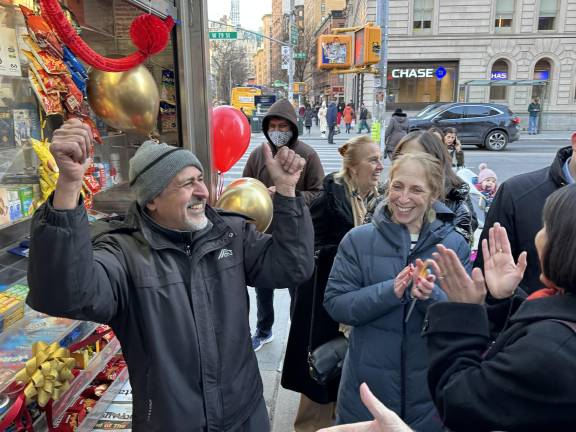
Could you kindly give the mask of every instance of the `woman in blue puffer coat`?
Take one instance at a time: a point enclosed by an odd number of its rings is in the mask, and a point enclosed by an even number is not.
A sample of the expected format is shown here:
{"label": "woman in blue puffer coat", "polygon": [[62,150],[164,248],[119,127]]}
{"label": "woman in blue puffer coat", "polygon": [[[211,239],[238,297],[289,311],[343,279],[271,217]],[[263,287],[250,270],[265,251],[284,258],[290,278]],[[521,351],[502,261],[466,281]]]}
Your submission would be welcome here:
{"label": "woman in blue puffer coat", "polygon": [[443,167],[437,159],[425,153],[400,155],[391,167],[387,200],[376,210],[372,223],[355,228],[346,235],[340,244],[327,285],[324,300],[325,309],[335,321],[352,326],[349,338],[349,350],[344,364],[338,397],[337,423],[349,423],[371,420],[372,416],[362,403],[359,396],[360,383],[366,382],[375,395],[414,429],[432,432],[443,430],[443,425],[435,410],[427,385],[428,358],[426,344],[420,333],[427,308],[432,303],[446,300],[446,295],[435,282],[435,276],[423,270],[424,260],[429,259],[439,243],[457,252],[462,263],[469,268],[470,249],[465,239],[454,230],[454,214],[442,203],[444,179]]}

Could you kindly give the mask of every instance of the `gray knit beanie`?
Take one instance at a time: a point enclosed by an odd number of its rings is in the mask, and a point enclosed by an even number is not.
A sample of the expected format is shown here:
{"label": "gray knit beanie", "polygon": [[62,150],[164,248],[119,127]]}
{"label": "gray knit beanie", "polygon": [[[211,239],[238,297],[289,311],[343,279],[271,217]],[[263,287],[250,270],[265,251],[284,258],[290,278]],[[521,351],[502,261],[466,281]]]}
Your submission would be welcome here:
{"label": "gray knit beanie", "polygon": [[159,195],[178,173],[184,168],[188,166],[193,166],[203,172],[202,165],[196,156],[190,151],[179,147],[175,147],[164,143],[157,143],[154,141],[148,140],[143,143],[130,160],[129,167],[129,183],[136,195],[137,202],[143,207],[147,203]]}

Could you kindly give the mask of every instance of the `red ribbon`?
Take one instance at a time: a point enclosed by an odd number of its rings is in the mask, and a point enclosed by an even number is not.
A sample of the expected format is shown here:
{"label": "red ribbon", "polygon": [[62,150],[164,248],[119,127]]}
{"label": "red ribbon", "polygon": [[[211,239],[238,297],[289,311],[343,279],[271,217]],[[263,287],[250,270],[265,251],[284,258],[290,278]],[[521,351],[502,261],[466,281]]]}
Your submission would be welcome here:
{"label": "red ribbon", "polygon": [[[164,21],[152,15],[146,15],[136,18],[135,22],[136,26],[131,27],[131,38],[140,50],[128,56],[117,59],[113,59],[102,56],[90,48],[78,34],[66,18],[58,0],[39,0],[42,14],[50,23],[63,42],[69,47],[72,52],[86,63],[99,70],[111,72],[127,71],[141,64],[151,55],[162,51],[166,46],[169,40],[169,35],[174,25],[174,21],[170,16]],[[150,35],[149,30],[155,31],[157,34]]]}

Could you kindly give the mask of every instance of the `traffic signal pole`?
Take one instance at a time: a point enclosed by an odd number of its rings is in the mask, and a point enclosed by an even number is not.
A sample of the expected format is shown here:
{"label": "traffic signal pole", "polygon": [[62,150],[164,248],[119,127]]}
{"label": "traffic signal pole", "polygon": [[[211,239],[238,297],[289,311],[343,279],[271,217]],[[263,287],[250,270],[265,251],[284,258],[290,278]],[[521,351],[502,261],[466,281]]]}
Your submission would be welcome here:
{"label": "traffic signal pole", "polygon": [[381,151],[385,152],[385,124],[384,122],[386,109],[387,87],[387,76],[388,48],[388,41],[389,29],[388,25],[389,17],[389,0],[377,0],[377,13],[376,20],[381,29],[380,61],[378,65],[378,74],[375,75],[374,102],[375,119],[377,119],[380,128],[379,141]]}
{"label": "traffic signal pole", "polygon": [[289,56],[288,79],[288,98],[291,103],[293,103],[294,95],[293,82],[294,84],[294,47],[292,43],[292,36],[293,28],[295,23],[294,10],[295,4],[295,0],[290,0],[290,12],[289,35]]}

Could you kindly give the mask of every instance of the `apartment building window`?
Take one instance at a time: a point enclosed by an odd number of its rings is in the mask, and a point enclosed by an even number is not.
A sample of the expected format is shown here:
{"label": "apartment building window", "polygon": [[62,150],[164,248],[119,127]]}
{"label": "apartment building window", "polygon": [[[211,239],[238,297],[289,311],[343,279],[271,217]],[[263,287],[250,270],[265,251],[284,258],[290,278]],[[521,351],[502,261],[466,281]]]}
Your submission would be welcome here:
{"label": "apartment building window", "polygon": [[513,18],[514,12],[514,4],[515,0],[497,0],[496,3],[495,26],[495,32],[510,32],[512,29]]}
{"label": "apartment building window", "polygon": [[417,31],[430,31],[433,14],[433,10],[434,0],[414,0],[414,8],[413,29]]}
{"label": "apartment building window", "polygon": [[540,0],[540,6],[538,26],[538,30],[555,30],[556,18],[558,11],[558,0]]}
{"label": "apartment building window", "polygon": [[[501,81],[509,79],[509,68],[508,63],[504,60],[500,59],[495,62],[492,67],[491,75],[490,80],[495,84],[499,81]],[[505,86],[492,85],[490,88],[490,101],[505,101],[507,98],[507,87]]]}

